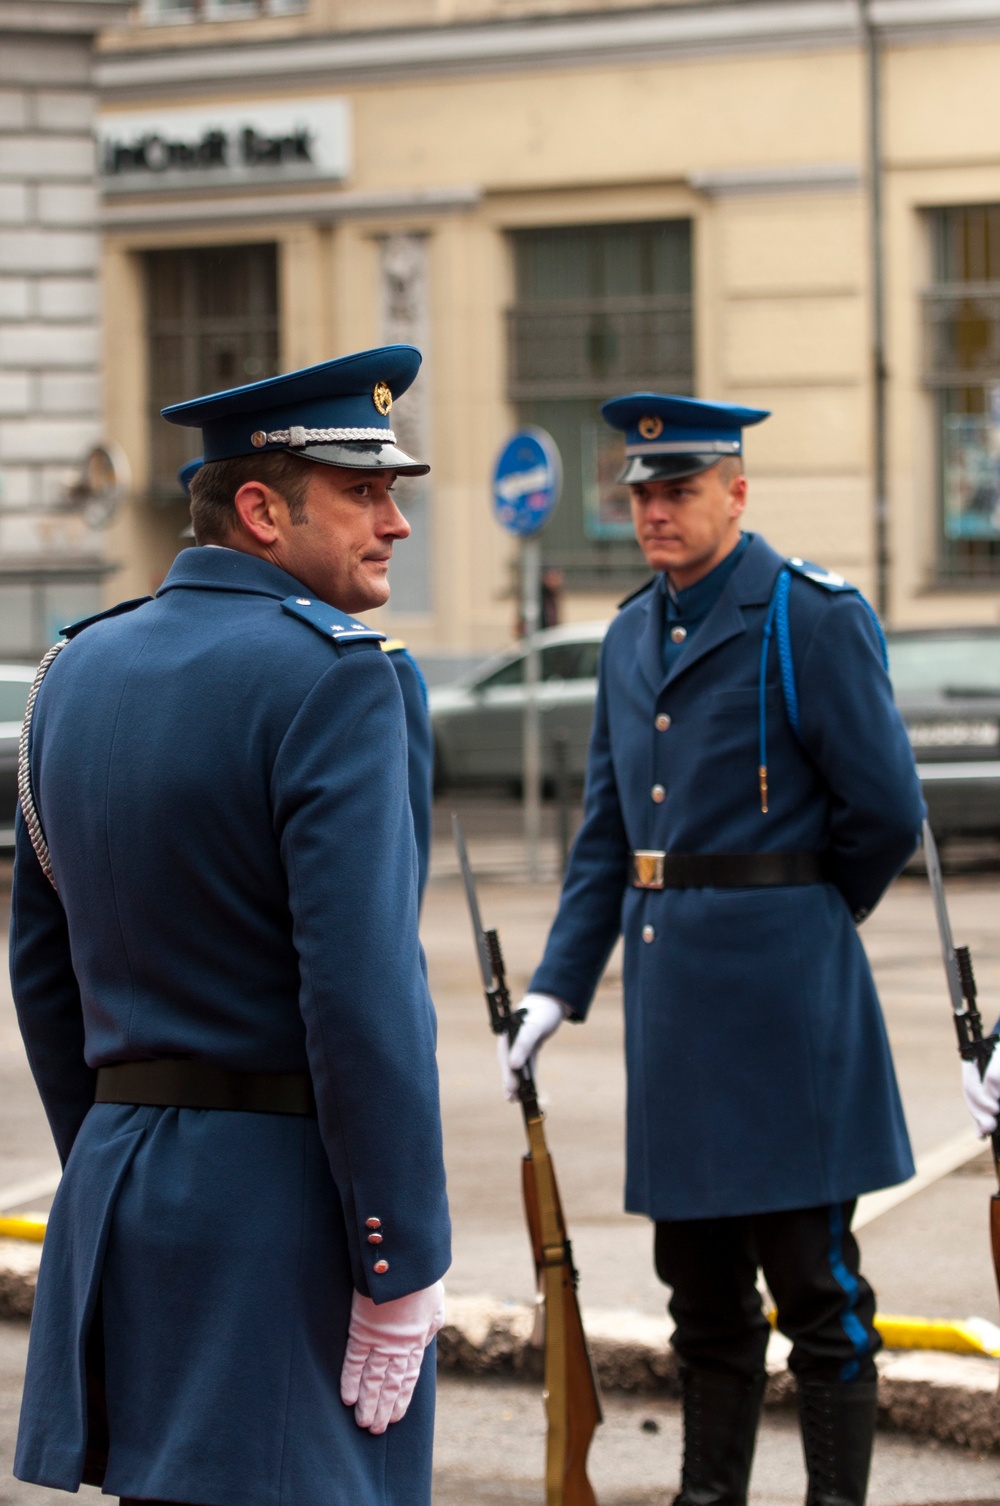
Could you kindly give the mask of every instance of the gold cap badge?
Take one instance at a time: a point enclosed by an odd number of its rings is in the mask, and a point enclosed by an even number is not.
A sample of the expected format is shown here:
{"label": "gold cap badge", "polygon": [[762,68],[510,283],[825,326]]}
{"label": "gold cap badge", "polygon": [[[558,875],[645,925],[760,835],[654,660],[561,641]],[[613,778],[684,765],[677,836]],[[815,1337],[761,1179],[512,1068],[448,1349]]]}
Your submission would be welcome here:
{"label": "gold cap badge", "polygon": [[373,402],[378,412],[385,417],[392,407],[393,400],[391,390],[384,381],[379,381],[376,385],[373,392]]}
{"label": "gold cap badge", "polygon": [[638,428],[640,435],[647,440],[655,440],[662,434],[664,426],[662,419],[654,415],[647,415],[639,419]]}

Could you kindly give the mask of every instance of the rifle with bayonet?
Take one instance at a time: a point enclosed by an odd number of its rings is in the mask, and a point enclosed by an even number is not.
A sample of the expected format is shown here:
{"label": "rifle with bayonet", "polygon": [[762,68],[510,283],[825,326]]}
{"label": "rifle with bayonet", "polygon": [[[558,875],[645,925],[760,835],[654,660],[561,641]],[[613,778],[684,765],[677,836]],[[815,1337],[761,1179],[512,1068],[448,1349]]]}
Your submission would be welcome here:
{"label": "rifle with bayonet", "polygon": [[[544,1380],[547,1418],[546,1506],[598,1506],[586,1472],[586,1459],[594,1431],[602,1419],[599,1390],[589,1354],[577,1296],[577,1276],[530,1064],[518,1071],[518,1096],[523,1112],[529,1148],[522,1162],[522,1189],[538,1287],[544,1310]],[[523,1011],[512,1011],[497,932],[483,929],[474,882],[459,820],[453,815],[453,826],[492,1031],[513,1041],[520,1026]]]}
{"label": "rifle with bayonet", "polygon": [[[929,822],[923,822],[923,840],[925,861],[934,903],[946,977],[951,1001],[961,1057],[976,1064],[981,1079],[985,1074],[998,1040],[996,1033],[984,1036],[977,1000],[977,991],[969,947],[954,945],[944,891],[939,855]],[[990,1231],[992,1254],[998,1289],[1000,1294],[1000,1192],[994,1192],[990,1204]],[[1000,1185],[1000,1122],[990,1138],[995,1171]]]}

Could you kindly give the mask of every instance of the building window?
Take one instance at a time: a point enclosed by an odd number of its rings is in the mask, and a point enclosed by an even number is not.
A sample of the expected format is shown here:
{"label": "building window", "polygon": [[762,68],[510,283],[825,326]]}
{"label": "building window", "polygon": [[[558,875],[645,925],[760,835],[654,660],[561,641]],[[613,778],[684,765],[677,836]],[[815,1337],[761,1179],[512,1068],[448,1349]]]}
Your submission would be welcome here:
{"label": "building window", "polygon": [[1000,577],[1000,204],[943,209],[932,215],[934,285],[925,296],[925,380],[933,392],[936,412],[939,531],[938,572],[943,580],[970,581]]}
{"label": "building window", "polygon": [[5,659],[36,663],[59,636],[64,626],[102,610],[101,580],[110,572],[106,567],[47,573],[9,566],[0,571],[0,655]]}
{"label": "building window", "polygon": [[308,0],[142,0],[140,15],[145,24],[188,23],[196,21],[221,21],[298,13],[307,9]]}
{"label": "building window", "polygon": [[621,439],[600,419],[600,403],[608,397],[643,387],[689,395],[693,389],[691,226],[687,219],[644,223],[521,231],[513,234],[517,301],[509,316],[509,394],[521,422],[539,424],[553,435],[563,457],[564,483],[561,503],[541,538],[547,561],[561,568],[571,590],[622,590],[642,578],[644,567],[632,537],[627,489],[613,483],[623,458]]}
{"label": "building window", "polygon": [[151,455],[151,494],[153,501],[173,501],[180,495],[176,474],[179,467],[199,453],[200,431],[164,423],[159,411],[169,404],[269,377],[278,371],[277,248],[272,244],[149,252],[146,257]]}

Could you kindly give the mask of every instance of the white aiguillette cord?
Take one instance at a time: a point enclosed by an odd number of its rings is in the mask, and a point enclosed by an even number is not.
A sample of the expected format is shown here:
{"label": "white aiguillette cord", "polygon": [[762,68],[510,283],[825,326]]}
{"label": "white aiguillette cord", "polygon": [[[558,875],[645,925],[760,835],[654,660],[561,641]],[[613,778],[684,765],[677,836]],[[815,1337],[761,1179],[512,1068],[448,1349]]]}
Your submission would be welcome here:
{"label": "white aiguillette cord", "polygon": [[41,661],[32,684],[25,711],[19,742],[18,765],[18,789],[20,808],[31,843],[43,871],[54,889],[56,889],[49,850],[35,804],[30,780],[29,745],[30,727],[37,694],[43,680],[57,655],[65,646],[67,640],[61,639],[49,649]]}

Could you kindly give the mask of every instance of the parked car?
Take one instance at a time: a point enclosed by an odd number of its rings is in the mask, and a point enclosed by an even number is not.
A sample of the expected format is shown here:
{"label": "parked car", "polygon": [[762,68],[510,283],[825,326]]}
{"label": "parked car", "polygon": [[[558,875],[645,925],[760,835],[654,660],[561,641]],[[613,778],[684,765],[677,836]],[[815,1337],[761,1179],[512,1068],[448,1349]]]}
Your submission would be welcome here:
{"label": "parked car", "polygon": [[[896,696],[913,744],[932,823],[939,836],[1000,834],[1000,628],[933,628],[889,633],[890,665]],[[522,642],[487,662],[455,685],[432,689],[430,699],[436,746],[437,784],[517,784],[521,773],[525,646]],[[576,781],[583,777],[596,688],[597,661],[607,624],[598,622],[546,630],[535,637],[540,653],[540,703],[544,775],[550,782],[556,772],[556,740],[563,738],[567,773]]]}
{"label": "parked car", "polygon": [[14,845],[14,818],[18,798],[17,783],[18,744],[29,692],[35,673],[35,668],[19,665],[0,664],[0,848],[9,849]]}
{"label": "parked car", "polygon": [[[438,787],[453,784],[517,784],[521,779],[526,645],[524,641],[489,660],[455,684],[431,689],[429,698],[435,741],[435,782]],[[566,775],[578,783],[583,777],[597,686],[598,658],[607,623],[597,622],[545,629],[534,636],[540,654],[539,689],[543,776],[550,781],[556,776],[560,745],[564,751]]]}
{"label": "parked car", "polygon": [[932,829],[940,836],[977,835],[1000,836],[1000,627],[940,628],[893,632],[888,635],[890,667],[895,693],[914,749]]}

